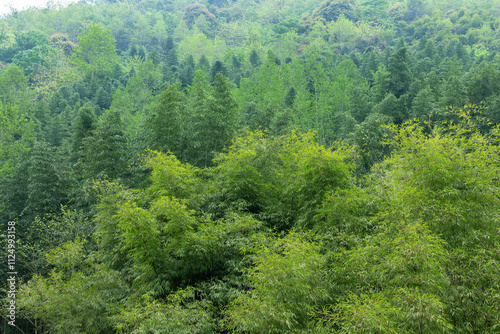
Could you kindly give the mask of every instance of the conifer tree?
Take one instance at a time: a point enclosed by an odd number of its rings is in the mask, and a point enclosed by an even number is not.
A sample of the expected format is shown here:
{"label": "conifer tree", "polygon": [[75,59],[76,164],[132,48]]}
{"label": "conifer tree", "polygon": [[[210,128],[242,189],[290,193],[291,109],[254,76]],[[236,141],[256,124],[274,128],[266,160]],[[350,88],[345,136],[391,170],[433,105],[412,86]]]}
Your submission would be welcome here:
{"label": "conifer tree", "polygon": [[209,166],[216,152],[220,152],[225,146],[229,144],[236,130],[238,117],[237,112],[237,104],[232,94],[231,85],[230,81],[220,72],[215,76],[215,78],[211,95],[207,90],[207,81],[205,75],[199,69],[196,74],[193,86],[190,92],[192,101],[193,117],[194,146],[199,152],[193,162],[200,166]]}
{"label": "conifer tree", "polygon": [[294,102],[295,104],[296,95],[297,95],[296,91],[294,87],[290,87],[285,98],[284,104],[286,108],[293,108]]}
{"label": "conifer tree", "polygon": [[239,59],[233,54],[231,60],[233,73],[234,72],[240,71],[242,65]]}
{"label": "conifer tree", "polygon": [[84,142],[84,175],[89,179],[107,176],[111,179],[121,177],[125,173],[127,166],[127,139],[124,132],[124,123],[120,111],[111,109],[107,111],[99,118],[95,129],[92,136],[86,138]]}
{"label": "conifer tree", "polygon": [[209,159],[206,147],[207,143],[205,140],[211,136],[210,132],[211,130],[207,126],[210,113],[209,106],[213,98],[209,90],[210,86],[206,72],[200,69],[195,72],[195,77],[192,85],[189,90],[189,101],[190,121],[187,125],[189,129],[189,134],[192,139],[189,144],[188,161],[192,164],[204,167],[205,161]]}
{"label": "conifer tree", "polygon": [[255,49],[251,52],[249,59],[249,60],[251,64],[254,68],[260,65],[261,63],[260,58]]}
{"label": "conifer tree", "polygon": [[[221,146],[228,144],[234,135],[237,124],[237,116],[238,106],[233,96],[231,84],[228,78],[220,71],[216,76],[214,82],[214,98],[212,108],[215,114],[219,116],[222,122],[219,122],[220,126]],[[218,147],[219,151],[222,147]]]}
{"label": "conifer tree", "polygon": [[65,171],[61,162],[61,157],[56,155],[55,147],[46,142],[40,141],[35,143],[31,153],[28,170],[29,179],[28,180],[28,197],[25,206],[25,214],[31,217],[37,216],[42,216],[48,213],[54,213],[59,211],[61,205],[66,203],[69,182],[67,171]]}
{"label": "conifer tree", "polygon": [[459,77],[455,76],[451,76],[443,85],[443,94],[440,100],[441,107],[445,108],[450,107],[456,107],[460,108],[468,103],[467,93],[466,88],[463,82]]}
{"label": "conifer tree", "polygon": [[177,54],[176,47],[172,36],[169,36],[164,46],[166,61],[170,68],[175,67],[177,67],[178,63],[178,59]]}
{"label": "conifer tree", "polygon": [[107,109],[111,106],[112,98],[110,94],[102,87],[102,86],[98,88],[96,93],[94,99],[95,104],[102,110]]}
{"label": "conifer tree", "polygon": [[371,81],[373,81],[373,75],[377,70],[378,66],[378,62],[374,52],[370,51],[365,56],[361,65],[361,74],[366,78]]}
{"label": "conifer tree", "polygon": [[195,68],[193,56],[189,55],[187,59],[182,63],[180,70],[179,77],[181,81],[183,89],[184,88],[185,88],[192,85],[194,77],[195,72]]}
{"label": "conifer tree", "polygon": [[160,151],[165,153],[169,151],[173,153],[180,158],[183,139],[183,115],[185,111],[184,102],[184,96],[180,89],[180,83],[177,82],[166,87],[159,95],[156,102],[153,104],[151,112],[147,119],[146,123],[148,127],[149,136],[147,141],[149,148]]}
{"label": "conifer tree", "polygon": [[138,49],[137,55],[144,61],[146,61],[147,55],[146,57],[146,52],[144,46],[139,46]]}
{"label": "conifer tree", "polygon": [[412,102],[412,106],[411,115],[413,117],[423,119],[421,118],[431,114],[435,107],[435,105],[431,89],[428,84],[427,86],[420,90]]}
{"label": "conifer tree", "polygon": [[221,72],[223,75],[227,77],[228,76],[227,69],[223,62],[219,60],[217,60],[213,65],[211,69],[210,75],[211,83],[214,84],[215,79],[217,75],[217,74]]}
{"label": "conifer tree", "polygon": [[210,63],[207,57],[206,57],[204,53],[200,58],[197,65],[196,69],[199,69],[207,73],[210,71]]}
{"label": "conifer tree", "polygon": [[407,46],[403,46],[396,51],[389,59],[388,71],[390,75],[389,87],[389,92],[393,94],[398,98],[402,95],[408,92],[409,87],[412,79],[412,75],[409,66],[409,58]]}
{"label": "conifer tree", "polygon": [[97,119],[92,107],[90,106],[86,106],[79,109],[77,118],[73,127],[72,155],[75,161],[80,154],[82,149],[84,141],[87,137],[91,136],[95,128],[97,121]]}

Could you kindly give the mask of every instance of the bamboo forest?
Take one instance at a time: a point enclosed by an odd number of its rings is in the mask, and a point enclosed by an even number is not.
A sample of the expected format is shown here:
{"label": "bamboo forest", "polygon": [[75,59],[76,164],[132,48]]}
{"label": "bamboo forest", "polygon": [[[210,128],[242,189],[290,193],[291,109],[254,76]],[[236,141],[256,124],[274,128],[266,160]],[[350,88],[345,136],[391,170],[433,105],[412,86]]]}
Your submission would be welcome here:
{"label": "bamboo forest", "polygon": [[0,19],[0,332],[6,334],[281,334],[489,334],[500,333],[500,53],[500,0],[185,0],[82,0],[70,4],[51,1],[44,7],[13,8]]}

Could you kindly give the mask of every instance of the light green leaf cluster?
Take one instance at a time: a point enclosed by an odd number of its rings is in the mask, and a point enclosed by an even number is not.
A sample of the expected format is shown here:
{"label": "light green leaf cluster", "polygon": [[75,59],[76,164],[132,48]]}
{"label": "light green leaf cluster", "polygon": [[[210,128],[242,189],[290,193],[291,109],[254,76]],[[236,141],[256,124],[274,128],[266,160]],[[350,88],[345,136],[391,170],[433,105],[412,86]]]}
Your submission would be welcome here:
{"label": "light green leaf cluster", "polygon": [[32,121],[22,114],[16,106],[12,105],[6,105],[0,102],[0,175],[4,177],[11,174],[13,171],[16,163],[16,159],[29,151],[34,140],[34,131],[35,127]]}
{"label": "light green leaf cluster", "polygon": [[256,214],[269,222],[271,226],[282,228],[297,225],[305,225],[311,221],[315,211],[315,207],[321,203],[326,192],[334,188],[342,188],[348,186],[351,173],[349,160],[351,153],[351,149],[339,146],[335,149],[327,148],[315,142],[313,133],[300,134],[293,132],[288,135],[276,138],[267,138],[263,132],[249,132],[246,137],[236,138],[227,153],[220,154],[216,160],[217,166],[215,170],[219,188],[230,208],[247,211]]}
{"label": "light green leaf cluster", "polygon": [[307,241],[297,233],[292,232],[283,238],[273,238],[258,246],[253,249],[254,254],[253,258],[254,266],[245,272],[252,288],[250,292],[239,297],[231,303],[227,312],[228,320],[228,327],[240,333],[288,333],[296,329],[307,328],[309,324],[309,317],[315,312],[315,308],[327,302],[328,298],[326,287],[325,274],[322,269],[324,265],[325,258],[320,254],[317,246]]}
{"label": "light green leaf cluster", "polygon": [[116,42],[110,30],[107,29],[96,23],[91,23],[87,28],[84,34],[78,36],[78,46],[71,56],[71,60],[75,62],[80,69],[88,76],[93,77],[107,75],[111,74],[114,66],[118,61],[118,56],[116,53]]}

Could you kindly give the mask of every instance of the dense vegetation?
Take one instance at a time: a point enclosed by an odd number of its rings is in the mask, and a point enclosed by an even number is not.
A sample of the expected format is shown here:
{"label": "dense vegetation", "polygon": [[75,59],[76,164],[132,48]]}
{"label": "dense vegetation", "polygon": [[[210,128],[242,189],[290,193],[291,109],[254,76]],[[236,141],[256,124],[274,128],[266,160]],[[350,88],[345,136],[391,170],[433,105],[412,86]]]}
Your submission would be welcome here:
{"label": "dense vegetation", "polygon": [[20,280],[17,293],[17,329],[7,324],[5,298],[2,303],[1,333],[500,333],[500,55],[500,1],[369,0],[208,0],[195,3],[187,0],[83,0],[76,4],[15,12],[0,20],[0,186],[1,255],[7,258],[7,222],[16,221],[16,266]]}

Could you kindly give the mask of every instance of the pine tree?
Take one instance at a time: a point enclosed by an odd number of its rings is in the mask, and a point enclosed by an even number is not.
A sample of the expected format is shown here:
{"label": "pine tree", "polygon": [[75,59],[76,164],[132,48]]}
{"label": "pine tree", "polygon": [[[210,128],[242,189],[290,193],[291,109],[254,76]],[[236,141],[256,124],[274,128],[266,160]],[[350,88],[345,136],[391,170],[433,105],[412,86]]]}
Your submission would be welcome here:
{"label": "pine tree", "polygon": [[383,100],[388,92],[390,83],[390,74],[387,69],[384,65],[380,65],[378,70],[373,74],[373,79],[374,81],[372,90],[372,94],[374,98],[374,102],[377,103]]}
{"label": "pine tree", "polygon": [[256,51],[257,50],[252,50],[252,51],[250,55],[249,60],[251,64],[254,68],[260,65],[261,63],[260,58]]}
{"label": "pine tree", "polygon": [[69,184],[66,171],[64,169],[60,159],[61,157],[56,155],[55,147],[45,142],[36,142],[32,150],[29,162],[28,173],[29,177],[28,182],[28,196],[25,208],[24,213],[31,217],[37,216],[42,216],[48,213],[54,213],[60,211],[60,206],[66,203]]}
{"label": "pine tree", "polygon": [[210,71],[210,64],[208,58],[203,54],[200,58],[197,65],[196,69],[199,69],[207,73]]}
{"label": "pine tree", "polygon": [[178,60],[176,48],[174,41],[172,36],[169,36],[165,44],[164,49],[165,53],[166,61],[170,68],[179,66],[178,65]]}
{"label": "pine tree", "polygon": [[87,137],[91,136],[95,128],[97,121],[97,119],[92,107],[90,106],[86,106],[79,109],[77,118],[73,126],[72,155],[74,162],[80,156],[84,141]]}
{"label": "pine tree", "polygon": [[369,52],[364,56],[363,61],[361,67],[361,74],[366,78],[371,81],[373,81],[373,73],[377,72],[378,66],[378,62],[374,52]]}
{"label": "pine tree", "polygon": [[111,77],[121,82],[123,79],[124,74],[123,72],[123,68],[120,63],[116,63],[113,69],[113,71]]}
{"label": "pine tree", "polygon": [[112,96],[101,86],[102,87],[99,87],[96,93],[94,98],[94,102],[101,110],[110,108],[112,100]]}
{"label": "pine tree", "polygon": [[95,129],[92,136],[88,137],[84,140],[84,168],[83,173],[87,179],[100,178],[107,176],[112,179],[120,177],[125,173],[127,166],[127,139],[124,132],[124,125],[122,117],[119,111],[111,109],[107,111],[99,118]]}
{"label": "pine tree", "polygon": [[191,99],[191,108],[194,115],[192,117],[193,121],[192,128],[194,139],[193,148],[198,152],[191,155],[191,160],[195,164],[201,166],[210,166],[216,152],[220,152],[225,146],[229,144],[235,132],[238,118],[237,111],[237,104],[232,94],[230,81],[220,72],[216,75],[211,93],[207,90],[211,87],[207,87],[208,81],[202,71],[198,70],[196,73],[194,83],[190,91]]}
{"label": "pine tree", "polygon": [[412,79],[412,75],[409,66],[409,59],[408,50],[406,46],[400,48],[390,57],[389,62],[388,70],[390,77],[389,85],[388,90],[398,98],[402,95],[408,92],[409,87]]}
{"label": "pine tree", "polygon": [[180,78],[182,84],[182,88],[187,88],[185,87],[191,86],[194,78],[195,70],[195,66],[194,59],[192,55],[189,55],[186,60],[182,62],[182,64],[180,68],[179,78]]}
{"label": "pine tree", "polygon": [[231,59],[232,67],[233,72],[237,72],[240,71],[242,65],[239,59],[234,55],[233,54]]}
{"label": "pine tree", "polygon": [[220,150],[225,145],[229,143],[235,133],[238,117],[238,106],[233,96],[231,84],[228,78],[220,71],[216,76],[214,82],[214,98],[212,108],[216,115],[218,115],[222,121],[220,124],[221,146],[216,149]]}
{"label": "pine tree", "polygon": [[407,113],[406,103],[407,99],[407,95],[403,95],[400,99],[396,98],[393,94],[389,93],[381,102],[374,106],[373,112],[385,115],[392,117],[394,124],[400,124],[406,119]]}
{"label": "pine tree", "polygon": [[144,61],[146,61],[147,58],[146,53],[144,46],[138,46],[138,50],[137,55]]}
{"label": "pine tree", "polygon": [[461,108],[466,105],[470,101],[468,101],[466,88],[463,82],[460,78],[456,76],[451,76],[443,85],[443,93],[442,97],[440,101],[440,105],[444,108],[450,107],[454,107]]}
{"label": "pine tree", "polygon": [[183,138],[183,120],[185,111],[184,102],[184,96],[180,89],[180,83],[177,82],[168,86],[160,93],[152,107],[146,122],[149,134],[147,140],[149,148],[163,152],[173,152],[177,157],[181,157],[181,153]]}
{"label": "pine tree", "polygon": [[130,49],[129,54],[130,58],[132,58],[138,55],[138,47],[137,45],[133,45]]}
{"label": "pine tree", "polygon": [[207,140],[211,140],[211,129],[207,126],[211,115],[209,107],[213,98],[209,90],[211,88],[205,71],[198,69],[195,73],[195,77],[193,81],[193,85],[189,88],[189,103],[190,121],[187,125],[189,129],[188,132],[190,137],[188,150],[187,159],[192,165],[203,166],[205,165],[205,161],[209,159],[207,151],[208,144]]}
{"label": "pine tree", "polygon": [[227,77],[228,76],[227,69],[223,62],[219,60],[217,60],[213,65],[211,69],[210,76],[210,82],[213,84],[218,73],[222,73],[223,75]]}
{"label": "pine tree", "polygon": [[433,111],[435,107],[434,99],[432,98],[433,94],[428,84],[427,86],[420,90],[420,91],[413,100],[412,103],[411,117],[418,118],[422,120],[423,117],[430,115]]}
{"label": "pine tree", "polygon": [[67,106],[66,110],[56,116],[52,117],[48,122],[44,137],[46,141],[53,145],[53,146],[58,147],[66,140],[70,138],[71,134],[70,129],[71,125],[69,120],[72,118],[70,113],[69,106]]}
{"label": "pine tree", "polygon": [[294,87],[290,87],[285,98],[284,104],[286,108],[293,108],[294,102],[295,104],[296,95],[296,91]]}

